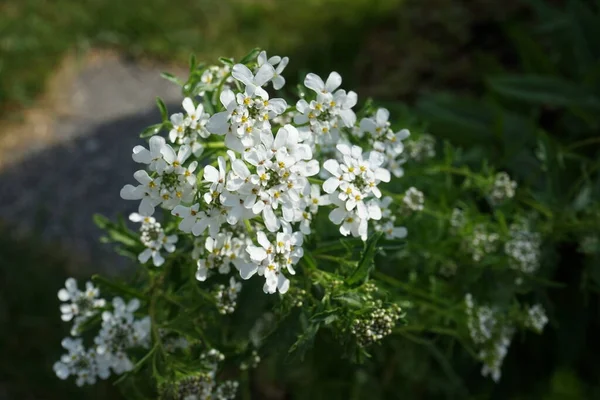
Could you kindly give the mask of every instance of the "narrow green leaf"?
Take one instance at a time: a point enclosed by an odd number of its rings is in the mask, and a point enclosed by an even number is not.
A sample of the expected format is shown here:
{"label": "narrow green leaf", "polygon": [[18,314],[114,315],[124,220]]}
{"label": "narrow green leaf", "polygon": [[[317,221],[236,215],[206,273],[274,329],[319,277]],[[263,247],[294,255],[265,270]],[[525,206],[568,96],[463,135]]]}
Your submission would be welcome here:
{"label": "narrow green leaf", "polygon": [[145,138],[153,136],[157,134],[161,131],[163,124],[161,123],[159,124],[155,124],[148,127],[143,130],[140,134],[140,138]]}
{"label": "narrow green leaf", "polygon": [[191,74],[196,68],[197,63],[196,56],[193,54],[191,54],[189,60],[189,70]]}
{"label": "narrow green leaf", "polygon": [[574,83],[551,76],[527,75],[507,75],[488,79],[488,83],[493,90],[506,97],[516,100],[532,103],[539,105],[559,107],[579,107],[596,109],[600,109],[600,100],[591,93]]}
{"label": "narrow green leaf", "polygon": [[162,72],[161,75],[163,78],[181,87],[182,85],[183,87],[183,82],[178,78],[172,74],[166,72]]}
{"label": "narrow green leaf", "polygon": [[99,275],[92,275],[92,281],[97,284],[106,288],[115,293],[129,296],[137,298],[143,300],[148,300],[147,296],[140,292],[123,284],[117,282],[111,281]]}
{"label": "narrow green leaf", "polygon": [[347,284],[351,286],[357,286],[363,283],[368,278],[373,266],[375,256],[377,252],[377,244],[383,235],[383,232],[377,232],[371,236],[367,242],[363,253],[361,259],[356,268],[346,281]]}
{"label": "narrow green leaf", "polygon": [[93,220],[96,226],[97,226],[101,229],[105,230],[110,223],[110,220],[104,216],[100,214],[94,214],[93,216]]}
{"label": "narrow green leaf", "polygon": [[160,97],[156,97],[156,103],[160,111],[163,122],[165,122],[169,120],[168,116],[168,112],[166,106],[163,101]]}
{"label": "narrow green leaf", "polygon": [[234,65],[234,60],[231,58],[220,57],[219,60],[222,63],[231,67]]}
{"label": "narrow green leaf", "polygon": [[252,61],[255,61],[259,54],[261,50],[260,48],[254,48],[245,56],[241,59],[239,63],[243,64],[247,64]]}

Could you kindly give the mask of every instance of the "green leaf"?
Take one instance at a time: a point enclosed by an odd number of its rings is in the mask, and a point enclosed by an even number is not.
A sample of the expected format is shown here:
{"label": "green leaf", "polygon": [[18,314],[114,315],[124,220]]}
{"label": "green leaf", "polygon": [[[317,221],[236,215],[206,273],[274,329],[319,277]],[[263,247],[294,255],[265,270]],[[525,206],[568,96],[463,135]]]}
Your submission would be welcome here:
{"label": "green leaf", "polygon": [[153,136],[157,134],[162,130],[163,124],[161,123],[159,124],[155,124],[150,126],[146,128],[140,133],[140,138],[145,138]]}
{"label": "green leaf", "polygon": [[172,74],[166,72],[162,72],[161,75],[163,78],[181,87],[182,85],[183,87],[183,82],[175,76]]}
{"label": "green leaf", "polygon": [[243,64],[247,64],[250,62],[255,61],[259,54],[261,50],[260,48],[254,48],[245,56],[241,59],[239,63]]}
{"label": "green leaf", "polygon": [[357,286],[363,283],[368,277],[372,269],[374,263],[374,259],[377,252],[377,244],[383,235],[383,232],[376,232],[367,242],[363,253],[361,259],[356,268],[346,281],[349,286]]}
{"label": "green leaf", "polygon": [[220,57],[219,60],[222,63],[231,67],[234,65],[234,60],[231,58]]}
{"label": "green leaf", "polygon": [[360,308],[364,306],[363,302],[361,298],[357,293],[348,292],[341,295],[333,297],[332,299],[356,308]]}
{"label": "green leaf", "polygon": [[555,77],[550,76],[528,75],[507,75],[488,79],[488,83],[493,90],[506,97],[512,99],[546,106],[563,107],[580,107],[585,108],[600,109],[600,100],[591,93],[574,83]]}
{"label": "green leaf", "polygon": [[111,221],[106,217],[100,214],[94,214],[93,216],[93,220],[96,226],[97,226],[101,229],[105,230],[111,223]]}
{"label": "green leaf", "polygon": [[121,283],[109,280],[99,275],[92,275],[92,281],[97,284],[104,287],[117,294],[125,295],[143,300],[148,300],[147,296],[140,292],[136,290]]}
{"label": "green leaf", "polygon": [[189,70],[191,74],[195,69],[197,64],[196,56],[193,54],[191,54],[189,60]]}
{"label": "green leaf", "polygon": [[304,332],[303,334],[299,335],[297,341],[292,345],[288,351],[288,353],[298,352],[298,355],[302,361],[304,355],[313,345],[314,339],[320,328],[320,323],[311,323]]}
{"label": "green leaf", "polygon": [[168,116],[168,112],[166,106],[163,101],[160,97],[156,97],[156,103],[160,111],[163,122],[167,122],[169,120]]}
{"label": "green leaf", "polygon": [[338,319],[338,317],[337,313],[339,312],[339,308],[336,308],[324,311],[314,314],[309,320],[313,323],[328,325]]}

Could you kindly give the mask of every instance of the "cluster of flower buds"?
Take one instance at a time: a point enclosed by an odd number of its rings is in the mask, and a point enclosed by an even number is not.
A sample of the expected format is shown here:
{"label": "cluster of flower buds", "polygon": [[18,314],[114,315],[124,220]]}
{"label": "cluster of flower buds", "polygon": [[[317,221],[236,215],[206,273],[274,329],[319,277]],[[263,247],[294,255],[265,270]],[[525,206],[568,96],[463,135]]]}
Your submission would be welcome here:
{"label": "cluster of flower buds", "polygon": [[240,282],[236,281],[234,277],[231,277],[228,287],[224,285],[217,285],[216,289],[214,294],[218,310],[222,314],[230,314],[234,312],[237,304],[237,298],[238,294],[241,290],[242,286]]}
{"label": "cluster of flower buds", "polygon": [[352,334],[356,337],[357,342],[360,346],[365,347],[379,341],[391,333],[398,320],[401,316],[401,310],[398,305],[394,304],[384,307],[379,301],[378,304],[369,314],[356,319],[352,322],[351,329]]}
{"label": "cluster of flower buds", "polygon": [[215,349],[211,350],[201,355],[201,359],[204,363],[207,370],[205,371],[185,376],[175,381],[163,383],[159,388],[159,400],[230,400],[235,399],[239,384],[237,381],[226,381],[218,382],[216,378],[219,363],[224,360],[224,356]]}

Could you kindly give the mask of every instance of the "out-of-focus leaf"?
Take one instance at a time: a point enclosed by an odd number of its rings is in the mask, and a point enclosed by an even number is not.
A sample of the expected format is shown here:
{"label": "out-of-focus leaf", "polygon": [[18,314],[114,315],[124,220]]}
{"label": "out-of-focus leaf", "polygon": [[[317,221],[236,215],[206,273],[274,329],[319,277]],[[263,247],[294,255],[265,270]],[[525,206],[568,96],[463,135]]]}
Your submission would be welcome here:
{"label": "out-of-focus leaf", "polygon": [[487,79],[491,89],[504,96],[512,99],[541,105],[559,107],[577,107],[597,109],[600,110],[600,100],[590,92],[574,83],[551,76],[525,75],[507,75]]}
{"label": "out-of-focus leaf", "polygon": [[261,50],[260,48],[254,48],[245,56],[240,60],[241,65],[242,64],[246,64],[252,61],[256,60],[257,57]]}
{"label": "out-of-focus leaf", "polygon": [[172,74],[171,73],[163,72],[162,71],[161,76],[163,78],[179,86],[183,86],[183,82],[178,78]]}

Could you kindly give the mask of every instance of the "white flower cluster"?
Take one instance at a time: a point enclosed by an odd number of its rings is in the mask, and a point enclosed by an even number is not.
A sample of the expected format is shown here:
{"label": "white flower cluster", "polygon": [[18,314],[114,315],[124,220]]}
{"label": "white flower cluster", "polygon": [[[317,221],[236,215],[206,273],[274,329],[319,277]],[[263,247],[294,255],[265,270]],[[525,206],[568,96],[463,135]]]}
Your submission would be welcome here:
{"label": "white flower cluster", "polygon": [[467,318],[467,323],[470,335],[474,343],[480,347],[479,358],[483,364],[481,373],[484,377],[490,375],[495,382],[499,382],[501,375],[501,367],[504,359],[508,351],[514,332],[514,327],[500,322],[498,316],[498,311],[486,306],[479,306],[474,303],[471,294],[467,294],[465,298]]}
{"label": "white flower cluster", "polygon": [[[373,227],[386,233],[389,238],[405,237],[406,229],[394,226],[394,217],[388,209],[391,200],[380,203],[381,192],[376,185],[391,181],[389,169],[393,159],[398,161],[404,147],[400,141],[408,136],[408,131],[391,132],[388,111],[380,108],[373,118],[366,118],[357,126],[356,115],[352,109],[357,103],[356,93],[339,89],[342,79],[333,71],[325,82],[315,74],[308,74],[303,84],[315,93],[298,101],[295,108],[289,108],[284,99],[271,97],[265,89],[270,83],[276,91],[284,86],[286,80],[281,75],[288,63],[287,57],[269,56],[263,50],[254,61],[229,67],[211,67],[203,72],[201,82],[206,96],[219,99],[220,104],[215,104],[216,113],[209,115],[202,101],[186,97],[182,104],[185,112],[172,115],[170,119],[169,143],[159,135],[149,138],[149,148],[137,145],[133,150],[133,159],[145,168],[133,173],[138,185],[125,185],[121,191],[121,198],[139,201],[139,212],[131,219],[142,223],[142,243],[148,248],[139,255],[140,263],[152,259],[155,266],[165,263],[160,251],[173,252],[178,236],[167,236],[152,216],[158,206],[180,218],[178,230],[195,238],[192,257],[197,263],[197,280],[204,281],[213,273],[229,274],[233,268],[245,280],[256,274],[265,278],[265,293],[285,293],[289,287],[288,274],[295,274],[295,266],[303,256],[304,236],[311,234],[312,221],[321,206],[335,206],[329,215],[344,236],[351,234],[366,240],[368,233],[368,221],[382,221]],[[335,145],[340,159],[328,159],[323,166],[334,176],[323,184],[324,196],[319,185],[308,182],[322,170],[318,160]],[[356,129],[369,136],[372,149],[364,155],[360,147],[349,144]],[[198,174],[199,156],[206,147],[216,151],[216,162],[208,165]],[[417,197],[411,205],[415,210],[422,206],[422,194],[413,188]]]}
{"label": "white flower cluster", "polygon": [[466,222],[466,218],[465,214],[463,210],[459,208],[454,208],[452,212],[450,220],[450,224],[453,229],[454,233],[455,232],[464,226]]}
{"label": "white flower cluster", "polygon": [[410,187],[405,193],[403,200],[403,203],[408,210],[413,211],[422,211],[424,208],[424,194],[420,191],[413,187]]}
{"label": "white flower cluster", "polygon": [[223,354],[212,348],[210,351],[201,355],[201,359],[209,370],[207,371],[184,377],[176,381],[174,384],[166,383],[160,388],[161,398],[188,400],[233,400],[236,396],[239,384],[237,381],[225,381],[218,383],[216,379],[218,364],[225,359]]}
{"label": "white flower cluster", "polygon": [[[62,342],[62,346],[69,352],[54,364],[54,371],[59,378],[64,380],[71,376],[76,376],[76,385],[81,386],[88,384],[94,384],[98,378],[107,379],[112,371],[117,374],[121,374],[132,369],[133,364],[125,351],[138,347],[148,348],[150,340],[150,317],[136,319],[133,314],[139,307],[139,301],[135,299],[126,304],[120,297],[114,297],[112,304],[112,311],[106,310],[102,312],[102,326],[100,331],[94,339],[94,346],[88,349],[84,345],[82,339],[77,337],[66,337]],[[73,278],[69,278],[66,283],[66,289],[61,289],[58,294],[59,300],[72,303],[61,305],[62,319],[66,321],[73,320],[74,324],[71,332],[72,336],[80,335],[79,328],[83,322],[99,314],[106,306],[106,300],[99,298],[99,292],[91,283],[87,283],[85,292],[78,291],[76,282]]]}
{"label": "white flower cluster", "polygon": [[153,217],[147,216],[143,216],[137,213],[132,213],[129,218],[133,222],[137,222],[141,223],[140,232],[140,240],[146,248],[143,252],[138,255],[138,260],[142,263],[146,263],[150,258],[156,267],[158,267],[164,264],[165,260],[160,251],[163,249],[169,253],[173,253],[175,250],[175,243],[177,243],[178,239],[177,235],[165,235],[163,228]]}
{"label": "white flower cluster", "polygon": [[545,309],[539,304],[537,304],[527,309],[527,318],[525,324],[536,332],[541,333],[548,322],[548,318]]}
{"label": "white flower cluster", "polygon": [[517,186],[516,182],[510,179],[510,176],[505,172],[501,172],[495,175],[495,179],[492,190],[489,196],[492,203],[496,205],[501,203],[509,199],[514,197]]}
{"label": "white flower cluster", "polygon": [[216,65],[208,67],[201,75],[201,82],[203,86],[204,90],[198,94],[203,97],[206,91],[212,91],[218,88],[218,86],[222,84],[224,89],[230,89],[234,83],[234,79],[231,75],[231,68],[227,64],[223,65]]}
{"label": "white flower cluster", "polygon": [[540,266],[541,244],[541,236],[539,233],[530,231],[526,223],[515,223],[510,226],[509,232],[510,238],[505,244],[504,251],[511,259],[510,267],[526,274],[531,274],[537,271]]}
{"label": "white flower cluster", "polygon": [[388,110],[384,108],[379,108],[373,117],[363,118],[360,123],[359,127],[353,131],[354,135],[360,138],[365,137],[374,150],[383,154],[385,159],[384,166],[388,169],[397,177],[403,176],[404,172],[402,166],[406,161],[401,155],[404,149],[404,145],[402,141],[410,136],[410,133],[406,128],[394,133],[392,129],[389,120],[390,115]]}
{"label": "white flower cluster", "polygon": [[407,140],[405,143],[405,155],[407,159],[413,160],[417,162],[422,162],[428,159],[435,157],[436,153],[435,146],[436,142],[435,138],[431,135],[427,134],[422,134],[418,139],[412,140]]}
{"label": "white flower cluster", "polygon": [[304,85],[316,93],[316,99],[309,103],[304,99],[299,100],[296,105],[297,114],[293,118],[294,122],[301,126],[299,130],[311,146],[320,145],[326,149],[331,148],[341,139],[341,128],[352,128],[356,122],[356,115],[352,109],[357,104],[357,95],[354,91],[347,92],[342,89],[338,89],[342,81],[341,76],[336,72],[331,72],[325,83],[317,74],[309,73],[304,80]]}
{"label": "white flower cluster", "polygon": [[497,233],[489,232],[484,224],[477,224],[473,229],[472,233],[465,243],[465,245],[471,254],[473,261],[478,262],[482,260],[486,255],[495,252],[497,249],[497,245],[500,238]]}
{"label": "white flower cluster", "polygon": [[140,185],[134,186],[129,184],[123,187],[120,194],[123,199],[130,200],[141,200],[139,207],[139,214],[150,217],[154,212],[156,206],[161,205],[167,209],[171,209],[183,202],[190,202],[194,198],[196,191],[196,177],[193,173],[197,167],[197,161],[193,161],[185,168],[184,164],[192,154],[191,146],[187,145],[180,146],[177,153],[161,136],[153,136],[150,140],[149,150],[142,146],[136,146],[133,150],[133,158],[136,162],[147,165],[153,176],[150,176],[146,170],[139,170],[134,173],[134,177]]}
{"label": "white flower cluster", "polygon": [[72,335],[77,335],[79,326],[90,318],[97,314],[101,309],[105,307],[106,303],[104,299],[99,298],[99,289],[95,287],[91,282],[87,282],[85,291],[80,291],[74,278],[68,278],[65,284],[65,288],[59,290],[58,295],[59,300],[63,302],[60,307],[61,314],[61,319],[66,322],[73,320],[73,326],[71,332]]}
{"label": "white flower cluster", "polygon": [[362,150],[359,146],[350,146],[338,143],[337,148],[343,158],[341,163],[334,159],[325,160],[324,167],[332,176],[323,183],[323,190],[331,195],[330,200],[336,207],[329,215],[329,219],[335,224],[340,225],[340,233],[345,236],[351,234],[355,237],[360,237],[365,241],[368,233],[368,220],[381,220],[382,213],[379,203],[374,197],[378,199],[382,194],[377,185],[381,182],[390,182],[390,171],[380,167],[385,159],[381,153],[374,151],[369,153],[365,160],[363,157]]}
{"label": "white flower cluster", "polygon": [[113,306],[113,312],[105,311],[102,315],[102,326],[98,336],[94,339],[97,354],[105,356],[109,360],[110,366],[116,374],[121,374],[132,369],[133,365],[126,352],[127,349],[138,347],[149,348],[150,340],[150,317],[148,316],[138,320],[134,318],[134,313],[139,308],[140,304],[137,299],[133,299],[129,303],[125,303],[121,297],[115,297],[112,302]]}

